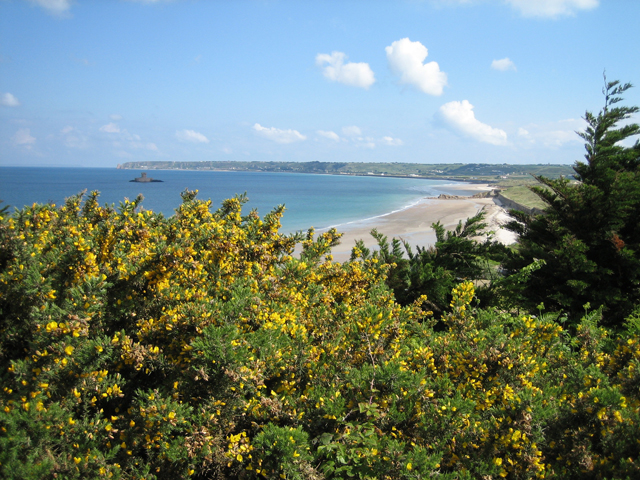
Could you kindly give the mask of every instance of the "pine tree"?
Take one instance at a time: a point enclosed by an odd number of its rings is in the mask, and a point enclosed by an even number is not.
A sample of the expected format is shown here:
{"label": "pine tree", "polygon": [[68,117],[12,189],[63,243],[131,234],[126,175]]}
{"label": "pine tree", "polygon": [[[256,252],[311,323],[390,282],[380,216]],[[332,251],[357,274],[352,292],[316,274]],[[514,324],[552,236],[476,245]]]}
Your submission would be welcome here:
{"label": "pine tree", "polygon": [[547,308],[565,312],[573,322],[578,320],[588,303],[593,308],[602,308],[605,324],[618,325],[640,302],[640,144],[637,140],[633,146],[625,146],[622,142],[640,133],[640,125],[633,123],[618,125],[639,111],[637,106],[618,106],[623,94],[633,85],[617,81],[607,82],[605,75],[604,108],[596,115],[587,111],[584,118],[588,128],[579,134],[585,141],[585,162],[577,161],[574,167],[577,183],[564,178],[554,179],[535,177],[543,186],[531,188],[548,206],[543,215],[530,216],[520,212],[513,212],[518,222],[512,222],[508,227],[520,235],[518,254],[505,265],[513,274],[536,260],[544,260],[544,265],[529,275],[523,286],[522,293],[530,308],[543,302]]}
{"label": "pine tree", "polygon": [[[489,266],[489,262],[500,262],[507,255],[507,248],[489,235],[483,242],[477,239],[486,236],[485,212],[480,212],[464,221],[464,225],[461,220],[453,230],[447,230],[439,221],[431,225],[436,235],[436,245],[423,247],[419,246],[414,250],[408,242],[393,238],[389,243],[388,238],[374,229],[371,233],[378,243],[378,250],[373,252],[366,248],[361,240],[356,247],[363,258],[378,258],[381,263],[390,266],[386,283],[394,292],[397,301],[403,305],[409,305],[425,294],[427,298],[426,303],[438,319],[450,307],[451,291],[461,280],[488,281],[492,270]],[[480,296],[484,292],[480,289]],[[352,260],[357,257],[353,254]]]}

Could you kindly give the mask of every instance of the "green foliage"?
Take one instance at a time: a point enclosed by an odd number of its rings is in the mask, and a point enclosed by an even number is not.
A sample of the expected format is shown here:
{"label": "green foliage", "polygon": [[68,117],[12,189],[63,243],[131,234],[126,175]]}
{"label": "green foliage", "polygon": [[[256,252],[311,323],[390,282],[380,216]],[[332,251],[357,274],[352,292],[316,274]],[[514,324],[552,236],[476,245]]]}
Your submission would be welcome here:
{"label": "green foliage", "polygon": [[547,205],[545,215],[531,216],[515,211],[516,220],[508,227],[520,235],[518,254],[506,263],[507,269],[514,273],[538,259],[546,264],[529,276],[522,291],[525,309],[542,302],[553,310],[566,312],[574,324],[580,319],[583,305],[588,302],[597,307],[603,307],[604,321],[607,325],[621,325],[624,319],[640,301],[640,180],[640,142],[628,148],[619,142],[640,133],[640,125],[628,124],[618,127],[619,123],[638,111],[637,107],[616,106],[622,99],[622,94],[632,86],[604,80],[605,107],[598,115],[586,112],[587,129],[580,134],[586,141],[586,162],[577,162],[574,168],[579,184],[575,185],[564,179],[535,178],[546,188],[531,188]]}
{"label": "green foliage", "polygon": [[[286,236],[278,232],[281,207],[261,219],[255,211],[242,216],[243,197],[226,200],[217,212],[190,192],[184,192],[182,204],[171,219],[141,209],[140,198],[114,208],[98,206],[97,195],[72,197],[64,206],[36,205],[0,218],[0,384],[0,477],[12,479],[94,478],[167,479],[292,478],[296,479],[563,478],[637,478],[640,474],[640,335],[631,316],[628,329],[613,335],[599,323],[599,309],[586,316],[573,339],[549,316],[533,317],[473,308],[475,289],[472,283],[454,281],[438,330],[429,322],[422,295],[412,305],[400,306],[386,283],[390,266],[364,251],[350,263],[333,263],[329,250],[338,234]],[[436,259],[443,267],[474,270],[474,244],[468,242],[482,222],[480,218],[451,232],[438,229],[442,250],[453,258]],[[301,258],[291,256],[297,239],[304,243]],[[400,246],[391,246],[385,252],[399,257]]]}
{"label": "green foliage", "polygon": [[[511,310],[518,309],[527,304],[527,299],[525,290],[527,282],[530,280],[532,274],[543,267],[547,263],[543,260],[539,259],[521,269],[515,273],[507,276],[498,276],[492,283],[485,294],[489,299],[489,303],[493,306]],[[544,310],[544,302],[535,307],[540,310]]]}
{"label": "green foliage", "polygon": [[431,225],[436,234],[436,244],[431,247],[416,247],[416,254],[408,243],[394,238],[390,244],[387,238],[374,229],[371,233],[378,242],[378,250],[372,252],[364,246],[363,242],[358,242],[352,256],[353,261],[359,253],[366,258],[376,258],[390,267],[386,283],[393,291],[398,302],[405,305],[415,302],[423,295],[427,297],[426,303],[439,318],[448,307],[451,289],[462,280],[490,280],[495,276],[489,262],[501,261],[509,251],[502,245],[492,240],[490,236],[481,242],[476,239],[482,236],[487,226],[484,222],[485,213],[481,212],[466,220],[464,224],[460,222],[454,230],[446,230],[440,222]]}

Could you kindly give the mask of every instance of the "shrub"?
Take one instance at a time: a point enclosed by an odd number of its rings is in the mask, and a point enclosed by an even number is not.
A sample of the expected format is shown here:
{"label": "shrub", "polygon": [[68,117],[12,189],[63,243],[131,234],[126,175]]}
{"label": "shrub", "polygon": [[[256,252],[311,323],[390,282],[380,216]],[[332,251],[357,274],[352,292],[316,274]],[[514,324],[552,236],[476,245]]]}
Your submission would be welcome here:
{"label": "shrub", "polygon": [[[552,318],[516,317],[495,311],[471,310],[474,288],[468,281],[454,287],[444,329],[434,332],[431,314],[420,309],[426,299],[401,307],[385,283],[387,270],[375,257],[334,264],[328,252],[339,236],[336,232],[287,236],[278,233],[281,207],[261,218],[254,212],[242,216],[243,197],[227,200],[217,212],[186,191],[181,205],[171,219],[141,209],[139,198],[115,208],[98,206],[97,194],[70,198],[64,206],[35,205],[0,218],[0,474],[4,478],[360,478],[452,478],[633,477],[638,475],[640,337],[633,327],[613,339],[598,326],[596,313],[585,320],[573,341]],[[303,244],[299,258],[292,256],[297,240]]]}

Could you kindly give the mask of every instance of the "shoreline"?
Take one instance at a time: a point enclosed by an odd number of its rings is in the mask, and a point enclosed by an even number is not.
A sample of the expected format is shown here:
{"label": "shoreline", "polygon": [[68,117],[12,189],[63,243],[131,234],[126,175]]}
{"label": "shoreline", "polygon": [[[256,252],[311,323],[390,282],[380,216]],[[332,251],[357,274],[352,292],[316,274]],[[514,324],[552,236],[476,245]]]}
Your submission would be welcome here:
{"label": "shoreline", "polygon": [[[364,223],[368,223],[387,216],[402,212],[411,208],[418,206],[428,200],[443,200],[438,197],[422,197],[397,209],[381,214],[369,217],[336,224],[317,229],[318,232],[322,232],[327,231],[332,228],[341,229],[349,229],[354,225],[358,225]],[[445,184],[447,191],[463,190],[464,191],[475,191],[474,195],[478,193],[488,192],[494,189],[491,185],[484,183],[486,184],[472,186],[461,184]],[[465,200],[469,198],[474,198],[471,196],[461,196],[460,200]],[[452,194],[443,192],[440,195],[452,196]],[[452,200],[451,198],[447,198],[448,202]],[[434,189],[439,190],[439,188]]]}
{"label": "shoreline", "polygon": [[488,180],[480,179],[450,176],[430,175],[402,174],[369,173],[351,172],[304,172],[276,170],[231,169],[215,168],[217,169],[205,168],[167,168],[145,167],[129,167],[118,164],[115,169],[122,170],[142,171],[145,170],[168,171],[191,171],[214,172],[237,172],[260,173],[277,173],[292,174],[315,175],[348,176],[376,177],[403,178],[408,179],[437,180],[466,183],[473,185],[486,185]]}
{"label": "shoreline", "polygon": [[[475,215],[483,209],[486,213],[487,230],[494,231],[494,239],[508,245],[516,242],[515,234],[500,227],[510,220],[508,213],[490,197],[478,198],[469,196],[455,199],[424,198],[417,203],[397,211],[371,218],[335,226],[338,232],[343,234],[338,245],[332,248],[333,259],[340,262],[348,260],[357,240],[363,240],[367,248],[376,249],[377,243],[370,233],[375,228],[389,239],[396,238],[404,240],[413,247],[434,245],[436,241],[435,231],[430,226],[439,220],[447,230],[455,228],[461,220],[463,222],[468,218]],[[490,185],[486,184],[476,184],[471,189],[480,192],[491,190]],[[458,190],[469,190],[470,185],[460,185]],[[329,229],[318,230],[318,234]]]}

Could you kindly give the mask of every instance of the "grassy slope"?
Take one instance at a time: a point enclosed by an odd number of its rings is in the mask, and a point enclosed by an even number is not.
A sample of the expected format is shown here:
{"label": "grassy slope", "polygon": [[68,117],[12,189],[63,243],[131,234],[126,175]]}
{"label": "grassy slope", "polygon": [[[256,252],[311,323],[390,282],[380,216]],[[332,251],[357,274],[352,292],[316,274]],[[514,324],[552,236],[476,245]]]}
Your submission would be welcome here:
{"label": "grassy slope", "polygon": [[512,200],[522,205],[532,208],[537,208],[542,209],[546,207],[546,204],[525,185],[518,186],[513,186],[501,192],[503,196]]}

